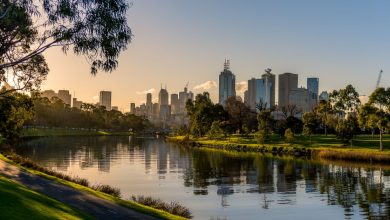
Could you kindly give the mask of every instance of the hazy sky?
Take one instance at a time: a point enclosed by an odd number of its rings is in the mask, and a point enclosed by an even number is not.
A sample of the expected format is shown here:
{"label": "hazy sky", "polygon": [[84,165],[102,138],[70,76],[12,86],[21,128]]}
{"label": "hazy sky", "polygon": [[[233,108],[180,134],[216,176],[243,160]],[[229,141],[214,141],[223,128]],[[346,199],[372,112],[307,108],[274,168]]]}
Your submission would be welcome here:
{"label": "hazy sky", "polygon": [[170,94],[180,92],[189,81],[189,88],[195,93],[200,93],[204,87],[212,94],[213,100],[217,100],[217,87],[219,73],[223,68],[224,58],[231,59],[231,69],[236,75],[237,83],[245,81],[252,77],[258,77],[263,73],[265,68],[271,68],[274,74],[289,72],[298,73],[300,86],[306,86],[306,77],[315,76],[320,77],[320,91],[338,89],[352,83],[361,94],[369,94],[374,89],[380,68],[384,70],[381,86],[390,86],[390,0],[369,1],[365,0],[344,1],[338,0],[317,1],[309,0],[278,0],[258,1],[252,0],[240,1],[226,0],[222,1],[212,0],[134,0],[128,14],[128,20],[134,35],[133,41],[119,59],[119,68],[111,73],[100,73],[94,77],[89,74],[89,67],[84,58],[69,54],[65,55],[55,48],[45,53],[51,71],[42,89],[68,89],[80,99],[87,102],[97,102],[96,98],[100,90],[112,90],[112,105],[116,105],[125,110],[129,109],[129,103],[134,102],[138,105],[146,100],[145,91],[153,91],[153,99],[157,98],[161,84],[166,85]]}

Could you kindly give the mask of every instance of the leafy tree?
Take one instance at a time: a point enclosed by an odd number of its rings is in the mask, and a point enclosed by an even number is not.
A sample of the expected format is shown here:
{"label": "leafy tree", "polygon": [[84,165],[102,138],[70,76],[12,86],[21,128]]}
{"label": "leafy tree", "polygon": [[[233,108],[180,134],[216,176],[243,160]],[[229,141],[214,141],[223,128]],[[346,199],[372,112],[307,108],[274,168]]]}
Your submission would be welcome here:
{"label": "leafy tree", "polygon": [[[357,122],[356,117],[350,115],[346,118],[348,119],[339,119],[339,122],[337,123],[336,130],[336,134],[337,136],[344,144],[349,142],[352,140],[353,136],[355,133],[357,125]],[[352,141],[351,144],[352,146]]]}
{"label": "leafy tree", "polygon": [[191,133],[195,136],[202,137],[207,133],[211,126],[214,121],[226,121],[228,118],[228,114],[221,105],[217,104],[213,104],[209,96],[209,93],[205,92],[203,94],[199,94],[196,96],[194,101],[190,100],[187,101],[186,106],[187,112],[190,119],[190,129]]}
{"label": "leafy tree", "polygon": [[223,122],[218,121],[214,121],[211,126],[209,131],[208,132],[208,137],[211,139],[220,139],[224,137],[225,135],[225,133],[223,129]]}
{"label": "leafy tree", "polygon": [[297,133],[301,133],[303,129],[303,124],[302,120],[299,119],[299,118],[292,116],[288,116],[286,119],[286,128],[288,128],[292,129],[293,132],[297,134]]}
{"label": "leafy tree", "polygon": [[226,100],[226,104],[225,108],[227,112],[229,115],[229,120],[231,125],[241,134],[242,134],[243,130],[243,124],[247,122],[249,119],[249,114],[250,110],[241,100],[236,97],[230,97]]}
{"label": "leafy tree", "polygon": [[389,127],[390,115],[389,117],[390,111],[390,88],[385,89],[385,88],[380,87],[382,88],[378,88],[370,95],[368,104],[375,110],[375,112],[370,114],[369,120],[372,125],[376,125],[379,129],[380,135],[380,150],[383,150],[383,143],[382,139],[383,131]]}
{"label": "leafy tree", "polygon": [[333,117],[333,109],[329,101],[321,100],[314,110],[323,128],[324,128],[325,135],[326,137],[328,133],[328,129],[331,123],[330,118]]}
{"label": "leafy tree", "polygon": [[287,119],[289,117],[293,117],[297,116],[297,115],[302,113],[302,109],[299,109],[297,105],[293,104],[288,104],[290,105],[284,106],[281,108],[281,111],[285,119]]}
{"label": "leafy tree", "polygon": [[314,112],[308,112],[303,115],[303,132],[304,134],[309,136],[310,138],[310,145],[312,142],[312,134],[314,134],[319,125],[317,117]]}
{"label": "leafy tree", "polygon": [[1,98],[0,99],[0,136],[5,137],[9,142],[15,140],[19,135],[19,133],[22,128],[25,121],[31,119],[33,116],[33,104],[31,98],[26,95],[18,93],[9,93]]}
{"label": "leafy tree", "polygon": [[345,89],[335,90],[330,94],[330,101],[334,108],[336,112],[344,114],[348,112],[355,112],[358,108],[360,105],[359,94],[352,85],[347,85]]}
{"label": "leafy tree", "polygon": [[129,6],[124,0],[99,1],[95,0],[72,1],[68,0],[42,0],[38,1],[28,0],[3,0],[0,4],[0,85],[11,81],[16,82],[12,90],[2,90],[1,97],[16,90],[36,90],[45,78],[48,72],[47,65],[42,53],[51,47],[60,47],[66,54],[69,50],[78,55],[83,55],[91,65],[91,73],[96,74],[98,70],[111,71],[116,68],[118,64],[117,60],[120,52],[125,49],[132,36],[131,31],[127,24],[126,13]]}

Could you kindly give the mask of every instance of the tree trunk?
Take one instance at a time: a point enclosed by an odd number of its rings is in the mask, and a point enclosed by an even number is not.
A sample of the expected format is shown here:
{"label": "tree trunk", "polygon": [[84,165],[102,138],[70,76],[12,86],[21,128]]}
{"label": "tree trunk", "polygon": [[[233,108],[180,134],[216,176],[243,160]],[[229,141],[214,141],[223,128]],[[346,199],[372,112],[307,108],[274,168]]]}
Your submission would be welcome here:
{"label": "tree trunk", "polygon": [[375,130],[376,129],[372,128],[372,139],[374,139],[374,134]]}
{"label": "tree trunk", "polygon": [[382,136],[382,129],[378,129],[380,130],[380,151],[383,151],[383,147]]}
{"label": "tree trunk", "polygon": [[325,136],[327,136],[327,127],[325,123]]}

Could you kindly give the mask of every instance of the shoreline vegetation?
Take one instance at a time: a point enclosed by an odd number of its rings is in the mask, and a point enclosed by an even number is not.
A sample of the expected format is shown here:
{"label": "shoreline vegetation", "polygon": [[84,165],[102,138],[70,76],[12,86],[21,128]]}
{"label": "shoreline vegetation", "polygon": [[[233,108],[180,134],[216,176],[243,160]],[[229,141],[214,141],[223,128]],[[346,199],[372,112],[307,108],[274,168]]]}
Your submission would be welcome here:
{"label": "shoreline vegetation", "polygon": [[[189,219],[192,217],[189,209],[175,202],[167,203],[159,199],[154,199],[150,197],[146,197],[140,196],[127,199],[122,199],[120,196],[120,190],[114,187],[107,185],[90,185],[88,180],[78,177],[71,177],[55,171],[44,168],[30,160],[13,153],[0,152],[0,160],[4,161],[19,167],[33,174],[44,177],[50,180],[54,181],[81,191],[89,193],[93,195],[107,200],[128,208],[153,216],[163,219],[167,219],[180,220]],[[148,198],[148,200],[153,200],[153,203],[143,202],[142,199],[136,200],[133,198]]]}
{"label": "shoreline vegetation", "polygon": [[57,136],[128,136],[133,135],[136,133],[129,131],[108,131],[92,129],[66,128],[24,128],[21,132],[20,137],[23,138],[42,137]]}
{"label": "shoreline vegetation", "polygon": [[288,143],[277,135],[272,135],[269,143],[263,144],[259,144],[253,135],[230,135],[223,138],[215,139],[204,137],[198,138],[190,136],[170,136],[166,137],[166,141],[188,146],[193,147],[199,147],[210,148],[229,151],[242,151],[247,152],[270,153],[276,155],[289,155],[297,157],[309,157],[314,159],[318,159],[330,161],[343,161],[376,164],[382,164],[390,162],[390,135],[384,135],[383,140],[384,150],[380,151],[377,146],[379,144],[376,138],[372,139],[371,135],[359,135],[352,140],[352,147],[348,146],[342,145],[335,135],[312,135],[311,140],[305,136],[296,136],[294,143]]}

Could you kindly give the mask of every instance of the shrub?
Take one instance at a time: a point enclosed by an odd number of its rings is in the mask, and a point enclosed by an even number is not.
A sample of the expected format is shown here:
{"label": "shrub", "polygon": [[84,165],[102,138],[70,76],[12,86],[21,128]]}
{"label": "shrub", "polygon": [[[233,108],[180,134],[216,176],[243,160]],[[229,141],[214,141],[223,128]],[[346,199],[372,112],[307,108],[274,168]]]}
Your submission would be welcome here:
{"label": "shrub", "polygon": [[290,128],[286,129],[284,136],[285,136],[287,142],[289,143],[293,143],[294,139],[294,134]]}
{"label": "shrub", "polygon": [[192,216],[190,210],[182,205],[174,201],[169,203],[165,202],[160,199],[156,199],[149,196],[137,196],[133,195],[131,198],[133,201],[141,204],[165,211],[169,213],[187,218],[192,218]]}

